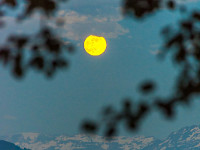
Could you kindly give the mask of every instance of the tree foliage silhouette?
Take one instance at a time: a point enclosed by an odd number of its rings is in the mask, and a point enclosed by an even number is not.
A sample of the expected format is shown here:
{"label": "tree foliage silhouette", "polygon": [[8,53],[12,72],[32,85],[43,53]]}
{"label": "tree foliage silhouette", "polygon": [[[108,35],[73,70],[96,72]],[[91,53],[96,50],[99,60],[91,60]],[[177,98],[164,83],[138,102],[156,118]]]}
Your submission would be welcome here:
{"label": "tree foliage silhouette", "polygon": [[[176,1],[166,0],[124,0],[123,6],[124,14],[133,17],[137,19],[144,19],[151,14],[155,13],[161,9],[180,10],[186,19],[184,19],[177,23],[178,28],[173,27],[169,26],[164,27],[161,32],[165,40],[163,46],[163,52],[158,56],[163,59],[167,52],[172,51],[171,59],[180,69],[177,79],[175,81],[175,89],[173,93],[171,93],[169,97],[156,97],[152,98],[153,104],[147,104],[142,102],[133,106],[131,99],[124,99],[123,105],[121,110],[115,110],[113,106],[106,107],[102,114],[102,119],[99,121],[88,120],[83,123],[81,127],[82,130],[91,133],[96,133],[100,128],[104,127],[104,135],[107,137],[111,137],[117,134],[118,128],[118,124],[123,121],[125,122],[127,128],[133,130],[138,129],[139,125],[144,118],[154,109],[158,109],[168,118],[172,118],[175,114],[175,108],[179,105],[188,105],[191,100],[196,96],[200,94],[200,10],[194,10],[188,13],[186,7],[177,5]],[[150,94],[156,89],[156,85],[155,81],[146,81],[139,86],[141,94],[146,95]]]}
{"label": "tree foliage silhouette", "polygon": [[[12,72],[15,77],[20,78],[24,76],[28,69],[35,69],[46,75],[48,77],[52,77],[57,70],[68,67],[68,61],[64,56],[65,51],[68,52],[72,52],[74,49],[72,44],[66,44],[56,32],[51,28],[47,24],[52,16],[57,12],[59,3],[64,2],[64,0],[56,0],[58,1],[50,0],[28,0],[24,1],[20,0],[4,0],[0,2],[0,26],[2,31],[4,27],[5,29],[6,24],[3,20],[4,17],[9,16],[5,13],[18,9],[19,5],[24,4],[24,11],[16,15],[15,19],[16,23],[21,23],[26,20],[31,18],[35,12],[40,12],[40,20],[41,24],[40,29],[38,33],[28,34],[25,33],[21,34],[13,34],[8,37],[5,43],[0,45],[0,60],[4,66],[9,66]],[[30,58],[26,59],[27,52],[29,52],[31,56]],[[8,10],[8,11],[5,11],[5,7]]]}
{"label": "tree foliage silhouette", "polygon": [[[163,46],[163,52],[160,57],[163,58],[168,51],[173,51],[171,56],[173,62],[181,68],[175,84],[175,91],[168,97],[158,97],[152,98],[153,104],[150,105],[142,102],[139,104],[135,105],[130,98],[124,99],[124,100],[121,110],[117,110],[112,106],[108,106],[103,110],[102,117],[99,122],[90,120],[83,122],[80,128],[87,132],[96,133],[103,125],[105,128],[105,136],[110,137],[116,134],[118,130],[117,126],[121,121],[125,122],[128,129],[134,130],[138,129],[140,122],[154,109],[160,109],[166,117],[170,118],[175,115],[175,106],[183,104],[187,104],[193,99],[191,98],[200,94],[200,23],[200,11],[194,10],[187,13],[188,17],[177,23],[178,28],[174,28],[170,26],[165,27],[161,32],[165,39],[165,43]],[[11,11],[17,9],[20,3],[26,4],[24,6],[23,12],[17,14],[16,22],[22,22],[28,18],[31,18],[36,11],[40,12],[42,25],[38,33],[31,34],[13,34],[8,37],[5,43],[0,45],[0,62],[5,66],[9,66],[14,76],[18,78],[23,77],[29,69],[35,69],[46,75],[47,77],[51,77],[57,70],[68,67],[68,62],[64,55],[65,51],[70,52],[74,51],[72,44],[65,44],[59,35],[45,23],[49,21],[51,16],[54,16],[58,10],[58,5],[66,0],[2,0],[0,3],[0,30],[4,29],[6,25],[3,18],[7,16],[5,8]],[[176,1],[170,0],[123,0],[123,14],[140,19],[144,19],[150,15],[155,13],[161,9],[179,10],[183,13],[187,12],[186,7],[183,7],[176,4]],[[155,91],[157,86],[154,81],[144,81],[139,87],[141,94],[147,95]],[[31,55],[27,60],[25,52],[29,51]],[[61,23],[58,19],[57,24]]]}

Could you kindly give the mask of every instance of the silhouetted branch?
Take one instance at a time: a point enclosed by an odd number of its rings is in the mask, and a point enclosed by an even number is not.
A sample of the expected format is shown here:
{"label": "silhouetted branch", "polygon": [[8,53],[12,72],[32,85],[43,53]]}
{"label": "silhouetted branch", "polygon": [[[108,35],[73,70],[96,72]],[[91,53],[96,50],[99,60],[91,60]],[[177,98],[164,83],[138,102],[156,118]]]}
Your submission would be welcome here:
{"label": "silhouetted branch", "polygon": [[[23,77],[29,69],[35,69],[43,73],[48,77],[51,77],[58,69],[67,68],[69,63],[65,57],[65,52],[71,52],[75,50],[72,44],[65,44],[61,38],[51,28],[47,26],[47,23],[51,21],[49,16],[56,13],[59,3],[66,0],[61,0],[57,1],[53,0],[28,0],[24,1],[12,0],[4,0],[0,2],[0,27],[4,27],[6,25],[1,18],[7,15],[1,8],[4,7],[9,7],[6,9],[17,9],[17,6],[23,3],[25,5],[23,11],[16,15],[16,23],[19,20],[23,22],[27,17],[31,18],[35,12],[40,12],[40,15],[46,17],[41,17],[40,21],[45,23],[41,23],[40,29],[38,33],[31,34],[25,35],[27,34],[14,34],[10,35],[4,44],[0,45],[0,61],[6,66],[10,66],[12,70],[13,75],[16,77]],[[29,53],[32,55],[28,57]]]}
{"label": "silhouetted branch", "polygon": [[[162,96],[150,99],[154,102],[151,104],[147,104],[141,103],[136,108],[132,106],[131,100],[124,100],[124,104],[122,110],[118,112],[114,111],[112,107],[106,108],[103,117],[101,124],[107,124],[106,129],[103,135],[110,137],[116,134],[116,130],[112,130],[109,128],[116,129],[119,122],[125,121],[127,127],[134,130],[138,128],[140,123],[142,119],[148,115],[151,111],[158,108],[167,118],[172,118],[176,113],[174,108],[181,104],[188,105],[194,96],[200,96],[200,11],[193,11],[187,18],[178,22],[178,29],[170,26],[167,27],[162,30],[162,35],[164,36],[165,42],[163,46],[163,51],[162,56],[169,52],[171,52],[172,61],[178,66],[180,70],[177,79],[174,84],[175,84],[175,90],[167,97],[163,98]],[[131,13],[138,18],[143,18],[146,14],[150,14],[161,8],[163,1],[151,0],[143,0],[139,1],[135,0],[125,0],[125,4],[124,9]],[[154,81],[146,81],[139,86],[140,91],[144,95],[151,93],[155,90],[155,85]],[[171,9],[175,9],[176,4],[172,1],[164,1],[167,2],[167,7]]]}
{"label": "silhouetted branch", "polygon": [[124,0],[123,3],[123,10],[124,14],[134,16],[137,18],[141,18],[147,15],[147,14],[151,14],[161,9],[162,8],[175,9],[176,6],[175,1],[171,0]]}

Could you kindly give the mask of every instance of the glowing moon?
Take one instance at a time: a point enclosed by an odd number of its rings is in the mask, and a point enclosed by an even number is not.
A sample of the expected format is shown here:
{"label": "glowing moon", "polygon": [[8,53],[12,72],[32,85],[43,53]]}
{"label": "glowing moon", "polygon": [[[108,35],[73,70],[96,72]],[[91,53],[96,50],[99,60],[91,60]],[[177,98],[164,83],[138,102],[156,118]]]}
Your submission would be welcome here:
{"label": "glowing moon", "polygon": [[107,46],[106,41],[104,37],[94,36],[96,35],[91,35],[89,36],[85,39],[84,44],[85,51],[89,54],[93,56],[98,56],[104,53],[106,49]]}

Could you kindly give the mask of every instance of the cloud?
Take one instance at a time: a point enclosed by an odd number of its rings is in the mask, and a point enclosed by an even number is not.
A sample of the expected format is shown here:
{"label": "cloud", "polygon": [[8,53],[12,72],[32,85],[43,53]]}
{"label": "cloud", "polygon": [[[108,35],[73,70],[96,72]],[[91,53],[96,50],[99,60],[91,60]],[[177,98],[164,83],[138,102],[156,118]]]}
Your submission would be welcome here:
{"label": "cloud", "polygon": [[69,11],[71,12],[65,13],[62,9],[59,13],[64,21],[65,21],[65,24],[72,24],[79,23],[83,23],[88,20],[88,17],[83,15],[79,15],[78,13],[74,11]]}
{"label": "cloud", "polygon": [[150,45],[150,47],[151,48],[150,53],[153,55],[159,55],[163,53],[164,52],[160,49],[160,45],[158,44],[154,44]]}
{"label": "cloud", "polygon": [[158,55],[162,53],[162,51],[160,50],[153,50],[155,51],[151,50],[150,53],[154,55]]}
{"label": "cloud", "polygon": [[66,11],[62,10],[59,13],[59,18],[64,22],[64,26],[60,27],[54,27],[58,29],[59,29],[60,33],[62,33],[62,36],[68,39],[75,40],[77,41],[82,40],[88,36],[88,35],[92,34],[96,35],[103,36],[106,38],[116,38],[129,32],[129,30],[122,27],[119,22],[122,20],[122,17],[120,16],[109,14],[105,16],[96,16],[81,14],[75,11],[70,11],[64,12]]}
{"label": "cloud", "polygon": [[[129,30],[121,25],[120,22],[123,19],[120,13],[120,7],[116,6],[105,5],[101,5],[101,7],[99,3],[98,7],[92,7],[95,11],[91,13],[90,11],[88,12],[84,12],[81,10],[77,10],[63,9],[59,11],[57,16],[50,19],[52,21],[46,22],[57,31],[58,31],[59,35],[66,39],[78,41],[83,41],[88,35],[92,34],[96,35],[103,36],[106,38],[116,38],[122,35],[129,33]],[[15,22],[15,18],[11,17],[5,17],[5,19],[8,23],[7,28],[4,33],[6,35],[1,35],[1,37],[6,37],[0,39],[0,43],[2,41],[7,37],[9,33],[28,33],[32,33],[38,30],[39,28],[40,21],[41,17],[40,19],[37,15],[27,21],[23,22],[23,24],[16,25]],[[54,23],[59,21],[59,20],[64,23],[64,26],[58,26]],[[30,30],[31,27],[34,30]],[[90,9],[87,10],[91,10],[91,7]],[[103,2],[100,3],[103,4]]]}
{"label": "cloud", "polygon": [[14,120],[18,119],[14,116],[10,115],[7,115],[3,116],[4,119],[9,120]]}
{"label": "cloud", "polygon": [[108,21],[108,18],[104,17],[102,18],[96,18],[94,19],[95,21],[100,23]]}

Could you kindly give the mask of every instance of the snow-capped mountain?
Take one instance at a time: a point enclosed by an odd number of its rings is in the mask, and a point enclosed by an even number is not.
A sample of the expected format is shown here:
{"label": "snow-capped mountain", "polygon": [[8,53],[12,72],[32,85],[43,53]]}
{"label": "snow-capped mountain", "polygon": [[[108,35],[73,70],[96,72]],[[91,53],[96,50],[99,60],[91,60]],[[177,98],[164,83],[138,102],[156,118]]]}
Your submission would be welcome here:
{"label": "snow-capped mountain", "polygon": [[68,136],[64,135],[56,136],[49,136],[36,133],[23,133],[21,134],[16,134],[18,135],[0,137],[0,139],[4,139],[8,141],[10,141],[21,147],[25,147],[30,149],[33,150],[73,150],[77,149],[86,150],[127,150],[131,149],[140,150],[144,148],[149,145],[153,144],[156,140],[154,137],[145,137],[141,136],[133,137],[124,137],[122,136],[116,137],[109,141],[104,139],[102,136],[90,136],[82,135]]}
{"label": "snow-capped mountain", "polygon": [[180,130],[173,132],[163,141],[157,146],[159,148],[157,149],[168,150],[199,150],[200,148],[200,125],[193,125],[195,126],[185,127],[180,129]]}
{"label": "snow-capped mountain", "polygon": [[32,150],[78,150],[76,149],[83,150],[200,150],[200,126],[194,125],[195,126],[186,127],[179,130],[170,134],[166,139],[162,140],[155,139],[154,137],[148,137],[140,136],[128,137],[120,136],[116,137],[109,141],[105,140],[102,136],[90,136],[82,135],[68,136],[64,135],[52,136],[35,133],[25,133],[9,136],[0,137],[2,139],[14,143],[19,146],[23,148],[28,148]]}

